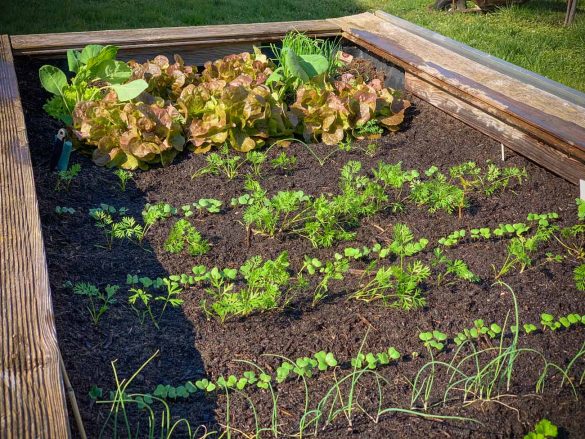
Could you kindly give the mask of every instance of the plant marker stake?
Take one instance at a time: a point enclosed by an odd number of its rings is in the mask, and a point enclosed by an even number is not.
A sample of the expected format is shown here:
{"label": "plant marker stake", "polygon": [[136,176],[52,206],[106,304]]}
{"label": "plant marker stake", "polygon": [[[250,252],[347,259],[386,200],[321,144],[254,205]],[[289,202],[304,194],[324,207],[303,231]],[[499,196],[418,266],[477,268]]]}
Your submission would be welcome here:
{"label": "plant marker stake", "polygon": [[505,161],[505,148],[503,143],[501,143],[501,160],[504,161]]}
{"label": "plant marker stake", "polygon": [[584,179],[580,179],[580,198],[585,201],[585,181]]}
{"label": "plant marker stake", "polygon": [[62,148],[61,155],[58,162],[57,166],[57,170],[60,171],[65,171],[68,169],[68,165],[70,156],[72,149],[72,145],[71,141],[65,141]]}

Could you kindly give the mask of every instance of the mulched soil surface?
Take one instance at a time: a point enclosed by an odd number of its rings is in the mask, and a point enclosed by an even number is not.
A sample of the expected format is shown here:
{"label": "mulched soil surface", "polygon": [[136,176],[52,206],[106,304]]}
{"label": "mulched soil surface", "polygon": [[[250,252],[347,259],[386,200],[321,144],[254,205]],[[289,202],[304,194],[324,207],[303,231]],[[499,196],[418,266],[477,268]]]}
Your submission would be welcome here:
{"label": "mulched soil surface", "polygon": [[[47,94],[38,87],[38,61],[19,59],[17,68],[27,125],[49,269],[59,343],[89,437],[97,437],[109,410],[92,402],[87,393],[94,383],[106,389],[114,389],[111,362],[115,360],[119,375],[126,378],[157,350],[161,352],[134,382],[134,391],[152,391],[159,383],[176,385],[208,375],[214,378],[248,369],[237,360],[255,361],[272,372],[279,361],[265,355],[276,354],[294,358],[326,350],[345,360],[355,356],[367,333],[363,350],[377,352],[394,345],[404,356],[398,364],[379,369],[388,382],[383,386],[385,406],[410,407],[410,381],[429,357],[417,337],[420,330],[438,329],[452,335],[473,324],[473,319],[502,322],[513,309],[512,295],[503,287],[493,285],[492,263],[500,267],[506,256],[506,241],[473,242],[446,251],[451,258],[462,258],[482,280],[479,284],[459,282],[437,287],[430,282],[424,287],[427,304],[422,310],[406,311],[346,299],[358,280],[351,276],[333,285],[331,295],[320,305],[311,308],[309,293],[297,297],[290,308],[227,321],[225,325],[205,317],[198,306],[207,293],[197,288],[184,291],[182,308],[167,311],[157,331],[152,324],[141,325],[126,303],[124,282],[128,273],[153,277],[188,272],[195,265],[238,267],[250,256],[276,257],[283,249],[289,252],[292,267],[298,270],[306,253],[326,260],[346,246],[361,246],[390,240],[393,223],[406,222],[418,237],[426,237],[432,241],[421,258],[428,262],[437,239],[457,229],[525,221],[528,212],[559,212],[562,224],[575,223],[577,188],[510,151],[505,165],[527,167],[528,181],[489,198],[478,194],[461,218],[441,212],[433,214],[410,203],[402,214],[382,213],[362,221],[355,242],[342,243],[333,248],[316,250],[305,238],[253,236],[248,245],[241,209],[228,207],[231,198],[242,194],[246,169],[234,180],[209,175],[191,180],[191,175],[205,164],[205,156],[188,153],[168,167],[138,173],[122,193],[111,170],[95,166],[88,157],[74,152],[72,160],[83,167],[68,191],[55,192],[56,175],[48,170],[51,140],[59,126],[41,110]],[[535,355],[522,355],[518,360],[511,388],[495,401],[472,403],[464,407],[455,399],[434,413],[471,417],[483,423],[436,421],[400,414],[386,414],[376,423],[356,410],[351,428],[343,415],[318,435],[325,438],[454,437],[521,437],[543,416],[561,427],[561,436],[575,438],[585,437],[583,386],[576,388],[580,399],[576,402],[568,386],[561,387],[559,374],[551,370],[544,393],[535,393],[535,384],[543,364]],[[500,159],[500,144],[420,100],[412,99],[414,105],[403,130],[375,141],[380,147],[373,158],[356,148],[349,152],[335,152],[322,168],[302,144],[294,144],[284,150],[299,161],[290,173],[264,167],[261,183],[272,195],[278,190],[295,189],[313,195],[338,192],[339,169],[349,160],[360,160],[367,171],[379,161],[403,163],[403,168],[423,170],[435,165],[445,172],[452,165],[472,160],[480,164]],[[158,223],[147,236],[144,248],[128,242],[115,244],[112,252],[98,247],[105,239],[86,212],[102,203],[126,208],[138,219],[145,203],[167,202],[178,207],[204,197],[224,200],[222,214],[192,217],[193,224],[214,246],[206,256],[171,255],[162,248],[173,220]],[[573,262],[543,265],[520,274],[514,273],[503,278],[516,293],[522,321],[538,322],[541,311],[561,316],[570,312],[585,313],[582,293],[577,292],[572,278]],[[564,367],[585,341],[585,327],[565,331],[538,333],[520,337],[520,345],[544,352],[549,360]],[[96,327],[91,324],[83,299],[62,286],[65,281],[123,285],[118,304],[111,308]],[[226,418],[226,397],[193,396],[187,401],[172,403],[173,415],[216,429]],[[303,384],[293,381],[278,386],[281,430],[292,433],[304,403]],[[253,420],[246,400],[237,396],[231,399],[233,425],[247,432],[253,431]],[[308,380],[312,405],[331,387],[333,374],[328,372]],[[251,395],[264,426],[270,421],[270,393],[253,389]],[[359,403],[371,409],[377,402],[377,388],[373,379],[366,379],[358,389]],[[60,216],[55,213],[56,205],[76,208],[76,214]],[[324,145],[311,145],[323,157],[332,150]],[[449,362],[452,352],[448,351],[436,357]],[[436,386],[445,385],[445,375],[438,376]],[[272,159],[281,151],[274,148],[268,153]],[[364,148],[371,141],[361,141],[356,144]],[[548,251],[561,251],[552,243]]]}

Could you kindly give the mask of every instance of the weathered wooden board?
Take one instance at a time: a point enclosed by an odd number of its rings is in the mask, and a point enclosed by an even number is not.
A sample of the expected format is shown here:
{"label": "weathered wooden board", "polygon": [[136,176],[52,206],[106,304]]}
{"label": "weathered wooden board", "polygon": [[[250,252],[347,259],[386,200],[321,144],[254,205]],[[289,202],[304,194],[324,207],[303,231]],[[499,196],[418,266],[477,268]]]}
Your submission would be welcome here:
{"label": "weathered wooden board", "polygon": [[[456,99],[475,107],[535,139],[553,147],[564,154],[579,161],[585,162],[585,109],[549,93],[500,73],[400,28],[373,14],[368,13],[330,20],[343,27],[345,37],[403,68],[405,70],[446,92]],[[561,175],[573,182],[577,183],[569,170],[564,171],[566,165],[562,165]],[[533,159],[545,166],[545,157],[540,163],[539,158],[540,153],[536,151],[533,155]]]}
{"label": "weathered wooden board", "polygon": [[10,37],[14,54],[56,54],[63,53],[70,48],[81,48],[88,44],[113,44],[119,46],[121,50],[141,48],[188,47],[219,45],[227,45],[237,43],[249,43],[261,41],[275,41],[281,39],[288,31],[295,30],[314,36],[334,36],[340,33],[339,26],[327,20],[309,20],[301,21],[225,25],[181,27],[142,29],[114,30],[64,33],[21,35],[15,35]]}
{"label": "weathered wooden board", "polygon": [[1,340],[0,375],[0,437],[17,439],[28,438],[65,438],[69,436],[65,402],[59,366],[59,356],[39,214],[25,124],[8,37],[4,34],[0,39],[0,336]]}
{"label": "weathered wooden board", "polygon": [[446,92],[410,73],[405,74],[405,85],[407,89],[417,96],[467,124],[500,142],[512,150],[534,161],[538,162],[547,169],[571,181],[577,182],[585,177],[585,164],[570,157],[534,139],[527,134],[511,126],[473,106],[458,99]]}

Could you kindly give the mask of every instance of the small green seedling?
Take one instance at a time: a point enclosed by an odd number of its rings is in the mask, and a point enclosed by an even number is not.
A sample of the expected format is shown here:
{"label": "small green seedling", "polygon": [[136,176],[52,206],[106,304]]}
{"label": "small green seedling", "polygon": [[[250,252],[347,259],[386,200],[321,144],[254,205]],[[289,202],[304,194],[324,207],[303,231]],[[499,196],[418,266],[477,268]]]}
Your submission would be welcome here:
{"label": "small green seedling", "polygon": [[[137,223],[134,217],[125,216],[127,209],[123,207],[116,209],[115,207],[102,203],[99,208],[90,209],[89,214],[95,221],[95,225],[103,230],[107,240],[107,249],[111,251],[114,239],[124,240],[125,239],[131,240],[135,239],[139,244],[143,241],[145,233],[143,226]],[[114,214],[122,217],[118,222],[114,218]]]}
{"label": "small green seedling", "polygon": [[491,229],[487,227],[482,227],[484,228],[475,228],[470,230],[470,237],[475,240],[475,239],[479,239],[481,238],[486,239],[486,240],[491,238]]}
{"label": "small green seedling", "polygon": [[441,238],[438,240],[439,244],[449,247],[453,246],[459,243],[460,240],[464,238],[466,234],[466,230],[465,229],[461,229],[453,232],[446,237]]}
{"label": "small green seedling", "polygon": [[165,250],[171,253],[178,253],[182,251],[187,243],[188,253],[192,256],[200,256],[205,254],[209,251],[211,247],[208,241],[204,239],[191,223],[185,219],[179,219],[173,226],[164,244]]}
{"label": "small green seedling", "polygon": [[249,151],[246,155],[246,160],[250,165],[252,172],[255,176],[261,176],[261,167],[265,162],[267,158],[266,153],[258,151]]}
{"label": "small green seedling", "polygon": [[554,316],[550,314],[546,313],[542,313],[541,316],[541,324],[543,328],[543,330],[547,328],[551,330],[551,331],[555,331],[561,327],[561,323],[555,320]]}
{"label": "small green seedling", "polygon": [[55,207],[55,212],[60,215],[67,215],[65,214],[71,215],[75,213],[76,211],[74,208],[58,206]]}
{"label": "small green seedling", "polygon": [[118,169],[113,173],[118,177],[119,181],[118,183],[121,190],[121,191],[125,191],[128,181],[132,180],[134,175],[130,172],[126,170],[122,169]]}
{"label": "small green seedling", "polygon": [[231,155],[227,143],[220,148],[219,153],[212,153],[206,156],[207,165],[201,168],[192,175],[193,179],[207,174],[216,175],[224,174],[231,181],[239,175],[239,169],[245,161],[241,161],[241,157],[236,155]]}
{"label": "small green seedling", "polygon": [[474,327],[468,329],[464,329],[464,331],[457,334],[457,335],[454,339],[455,345],[460,345],[467,340],[478,339],[483,336],[484,337],[488,337],[492,340],[502,333],[502,329],[497,323],[493,323],[489,326],[485,326],[483,319],[478,319],[474,321]]}
{"label": "small green seedling", "polygon": [[57,180],[55,188],[56,191],[59,191],[63,189],[69,190],[72,180],[78,175],[81,170],[81,164],[72,164],[68,170],[59,171],[57,175]]}
{"label": "small green seedling", "polygon": [[282,171],[290,170],[296,166],[297,162],[297,157],[288,155],[283,150],[276,158],[271,161],[272,168],[284,170]]}
{"label": "small green seedling", "polygon": [[89,392],[88,391],[88,395],[91,399],[95,401],[102,397],[103,395],[103,389],[94,384],[95,385],[92,385]]}
{"label": "small green seedling", "polygon": [[555,425],[547,419],[543,418],[536,424],[533,430],[524,436],[524,439],[543,439],[556,438],[558,435],[558,429],[556,425]]}
{"label": "small green seedling", "polygon": [[376,369],[378,366],[382,366],[390,364],[390,362],[395,361],[399,359],[401,355],[394,347],[391,347],[386,351],[375,353],[370,352],[366,354],[360,353],[354,358],[350,362],[352,367],[356,369],[360,369],[364,368],[372,370]]}
{"label": "small green seedling", "polygon": [[111,306],[117,302],[116,295],[119,289],[118,285],[107,285],[103,291],[93,284],[85,282],[81,282],[73,284],[71,282],[67,282],[65,286],[73,289],[73,293],[86,297],[89,302],[87,309],[90,313],[91,319],[94,325],[98,324],[100,319],[103,315]]}
{"label": "small green seedling", "polygon": [[442,351],[445,347],[445,343],[444,343],[447,339],[447,335],[437,330],[433,330],[432,332],[423,332],[419,333],[419,339],[424,342],[424,346],[429,350],[434,349],[438,351]]}

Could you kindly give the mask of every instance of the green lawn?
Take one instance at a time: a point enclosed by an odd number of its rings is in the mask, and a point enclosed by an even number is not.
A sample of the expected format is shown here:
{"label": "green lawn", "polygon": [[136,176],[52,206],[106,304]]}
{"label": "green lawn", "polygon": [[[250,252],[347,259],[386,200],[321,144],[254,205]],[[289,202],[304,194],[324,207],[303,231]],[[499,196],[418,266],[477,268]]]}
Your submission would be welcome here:
{"label": "green lawn", "polygon": [[561,27],[567,0],[533,0],[521,7],[506,8],[491,14],[449,14],[429,11],[427,7],[432,0],[232,0],[68,0],[57,2],[53,0],[7,0],[0,15],[0,33],[17,34],[127,28],[194,25],[326,18],[357,13],[373,9],[380,9],[426,27],[577,89],[585,91],[585,8],[581,1],[575,24],[569,28]]}

